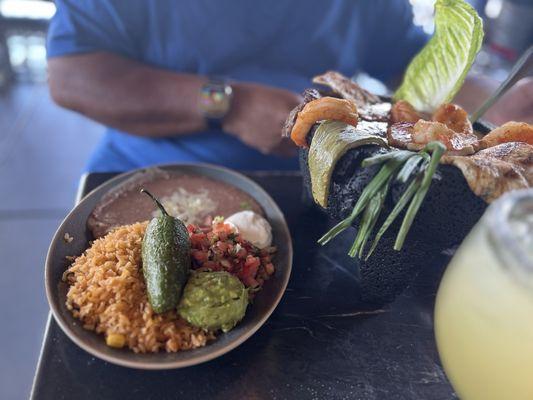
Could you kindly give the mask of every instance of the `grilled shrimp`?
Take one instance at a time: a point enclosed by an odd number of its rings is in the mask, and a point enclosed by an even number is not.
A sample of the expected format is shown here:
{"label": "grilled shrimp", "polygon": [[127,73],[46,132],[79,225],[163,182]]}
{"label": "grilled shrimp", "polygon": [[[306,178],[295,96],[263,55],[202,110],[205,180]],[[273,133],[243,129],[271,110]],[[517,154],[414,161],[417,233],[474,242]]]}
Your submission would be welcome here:
{"label": "grilled shrimp", "polygon": [[452,155],[464,155],[473,154],[478,144],[478,138],[473,134],[469,135],[457,132],[455,132],[442,123],[433,121],[426,121],[421,119],[415,123],[409,122],[403,122],[392,124],[389,129],[387,135],[388,141],[390,146],[416,151],[421,150],[427,144],[432,141],[439,141],[445,145],[447,149],[447,154]]}
{"label": "grilled shrimp", "polygon": [[358,119],[357,108],[354,102],[348,100],[331,97],[324,97],[311,101],[298,113],[296,121],[291,132],[291,138],[295,144],[301,147],[308,147],[306,138],[312,126],[317,122],[323,120],[332,120],[341,121],[353,126],[357,125]]}
{"label": "grilled shrimp", "polygon": [[431,120],[445,124],[449,128],[454,131],[459,133],[472,134],[473,132],[473,128],[471,123],[465,110],[459,106],[451,103],[445,103],[440,106],[434,113]]}
{"label": "grilled shrimp", "polygon": [[510,121],[495,129],[481,139],[480,142],[481,148],[486,148],[498,145],[499,144],[509,142],[524,142],[533,145],[533,125],[523,122]]}
{"label": "grilled shrimp", "polygon": [[[448,154],[459,155],[464,155],[473,154],[478,144],[478,139],[476,135],[472,133],[467,134],[467,133],[456,132],[443,123],[434,121],[419,120],[413,127],[412,140],[413,149],[419,149],[423,147],[428,143],[432,141],[439,141],[446,146]],[[407,148],[410,149],[408,144]]]}
{"label": "grilled shrimp", "polygon": [[415,123],[421,118],[418,113],[410,103],[404,100],[399,100],[392,106],[391,113],[391,119],[392,123],[405,122],[410,122]]}

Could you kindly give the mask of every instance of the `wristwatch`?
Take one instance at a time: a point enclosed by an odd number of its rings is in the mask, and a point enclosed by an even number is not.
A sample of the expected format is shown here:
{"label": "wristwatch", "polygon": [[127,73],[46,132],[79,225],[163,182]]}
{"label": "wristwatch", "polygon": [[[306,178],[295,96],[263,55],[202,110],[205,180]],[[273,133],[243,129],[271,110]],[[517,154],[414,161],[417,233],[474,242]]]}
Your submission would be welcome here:
{"label": "wristwatch", "polygon": [[199,107],[201,112],[204,116],[210,129],[221,129],[222,125],[222,121],[229,111],[231,104],[233,93],[232,87],[227,82],[225,79],[217,77],[212,77],[201,88],[199,96]]}

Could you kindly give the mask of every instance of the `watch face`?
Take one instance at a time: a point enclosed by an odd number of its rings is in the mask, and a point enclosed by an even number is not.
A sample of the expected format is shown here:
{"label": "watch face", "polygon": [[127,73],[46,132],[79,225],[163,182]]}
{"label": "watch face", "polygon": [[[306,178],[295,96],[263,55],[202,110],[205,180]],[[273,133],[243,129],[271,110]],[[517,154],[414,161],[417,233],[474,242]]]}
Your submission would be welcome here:
{"label": "watch face", "polygon": [[229,110],[231,104],[232,92],[231,86],[221,83],[214,83],[210,82],[203,86],[200,92],[200,109],[207,118],[213,118],[217,119],[222,118],[226,115]]}

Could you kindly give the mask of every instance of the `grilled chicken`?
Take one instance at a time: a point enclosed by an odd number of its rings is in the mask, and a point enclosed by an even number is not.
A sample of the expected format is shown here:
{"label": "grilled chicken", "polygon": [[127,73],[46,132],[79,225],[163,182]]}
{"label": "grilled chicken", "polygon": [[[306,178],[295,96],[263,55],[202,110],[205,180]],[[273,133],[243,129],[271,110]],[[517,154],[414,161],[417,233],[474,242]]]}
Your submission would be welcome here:
{"label": "grilled chicken", "polygon": [[454,165],[461,170],[472,191],[489,203],[496,199],[504,193],[511,190],[526,188],[533,186],[533,145],[521,142],[511,142],[501,144],[482,150],[471,156],[454,156],[446,155],[441,159],[441,163]]}
{"label": "grilled chicken", "polygon": [[328,87],[335,93],[345,99],[353,100],[359,108],[363,108],[370,104],[375,104],[380,102],[380,98],[377,96],[363,89],[351,79],[337,72],[329,71],[324,74],[313,78],[313,83],[323,85]]}
{"label": "grilled chicken", "polygon": [[382,101],[379,97],[363,89],[351,79],[333,71],[329,71],[312,79],[314,83],[326,86],[336,94],[344,99],[353,101],[357,106],[360,118],[369,121],[377,121],[384,122],[389,120],[391,108],[391,103],[386,101]]}

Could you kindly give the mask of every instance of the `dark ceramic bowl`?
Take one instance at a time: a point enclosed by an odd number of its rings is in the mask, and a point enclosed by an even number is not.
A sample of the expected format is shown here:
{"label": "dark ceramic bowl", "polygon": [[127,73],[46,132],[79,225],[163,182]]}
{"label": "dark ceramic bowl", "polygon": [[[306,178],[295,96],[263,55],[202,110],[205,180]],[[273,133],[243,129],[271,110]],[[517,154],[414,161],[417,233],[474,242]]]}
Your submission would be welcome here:
{"label": "dark ceramic bowl", "polygon": [[[265,322],[277,306],[287,286],[292,266],[292,244],[289,230],[283,214],[270,196],[257,184],[241,174],[234,171],[216,166],[201,164],[177,164],[157,167],[175,173],[187,173],[205,176],[232,185],[249,194],[261,205],[273,229],[274,244],[278,249],[274,262],[276,266],[276,272],[272,278],[265,283],[263,289],[256,297],[248,309],[245,318],[231,331],[225,334],[220,334],[216,340],[201,348],[174,353],[136,354],[128,349],[114,349],[107,346],[103,336],[83,328],[79,320],[75,319],[65,305],[68,285],[61,280],[63,272],[67,269],[69,262],[66,257],[79,255],[87,249],[92,236],[86,226],[88,216],[105,193],[141,170],[133,171],[117,176],[89,193],[68,215],[58,229],[53,239],[47,256],[45,270],[45,283],[47,296],[53,316],[67,336],[83,349],[95,356],[109,362],[123,366],[144,369],[169,369],[195,365],[218,357],[237,347],[254,334]],[[64,239],[66,232],[74,239],[68,244]]]}

